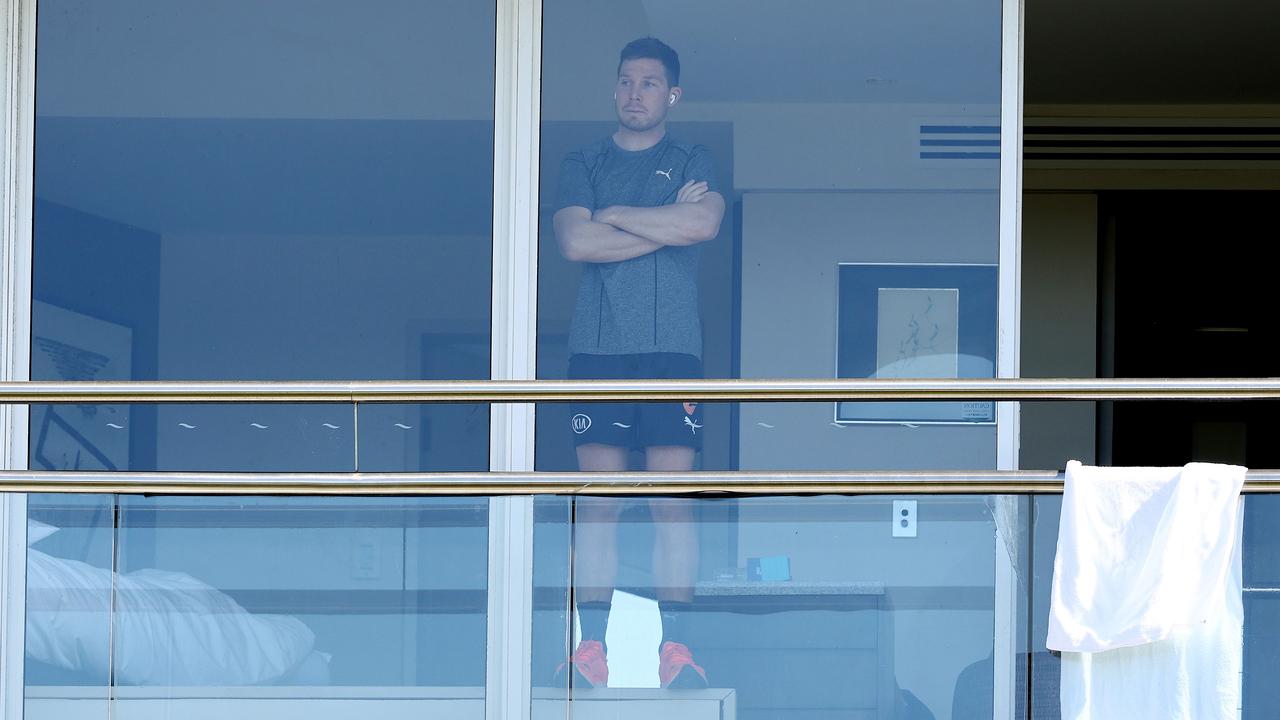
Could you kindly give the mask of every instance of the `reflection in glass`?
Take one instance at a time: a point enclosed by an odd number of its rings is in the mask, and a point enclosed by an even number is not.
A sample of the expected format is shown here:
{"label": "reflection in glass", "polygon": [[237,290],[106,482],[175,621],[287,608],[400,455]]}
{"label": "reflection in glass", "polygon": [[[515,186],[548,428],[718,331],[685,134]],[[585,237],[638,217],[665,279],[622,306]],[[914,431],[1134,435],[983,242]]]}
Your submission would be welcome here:
{"label": "reflection in glass", "polygon": [[1034,550],[1031,559],[1032,582],[1029,591],[1030,635],[1028,643],[1031,655],[1030,669],[1032,680],[1030,697],[1031,703],[1030,720],[1058,720],[1061,716],[1060,687],[1061,667],[1060,654],[1050,652],[1046,647],[1053,569],[1061,510],[1062,499],[1059,495],[1033,496],[1030,502],[1031,543]]}
{"label": "reflection in glass", "polygon": [[[116,717],[143,717],[149,702],[163,699],[172,714],[219,712],[262,718],[278,716],[271,699],[303,703],[319,712],[371,717],[397,703],[457,710],[459,717],[483,717],[487,599],[487,501],[483,499],[171,498],[124,497],[102,503],[102,537],[116,543],[102,565],[83,563],[53,538],[80,536],[85,512],[60,500],[32,507],[33,545],[29,552],[28,666],[45,671],[27,674],[28,706],[60,718],[114,687]],[[366,686],[355,695],[341,686]]]}
{"label": "reflection in glass", "polygon": [[106,717],[108,712],[111,584],[101,579],[110,576],[114,554],[113,531],[114,520],[113,497],[101,495],[65,496],[51,495],[28,496],[25,687],[25,717],[35,720],[63,720],[66,706],[56,701],[73,687],[78,706],[89,716]]}
{"label": "reflection in glass", "polygon": [[1266,718],[1280,713],[1280,688],[1274,681],[1274,669],[1280,661],[1280,551],[1280,535],[1275,518],[1280,514],[1280,497],[1258,494],[1245,497],[1243,565],[1245,625],[1244,636],[1243,706],[1245,718]]}
{"label": "reflection in glass", "polygon": [[[988,717],[997,687],[1017,698],[1016,674],[996,671],[996,638],[1006,638],[1012,648],[1024,648],[1017,618],[1026,616],[1020,604],[998,619],[996,597],[1005,582],[1026,589],[1025,501],[1007,498],[916,498],[916,535],[894,538],[890,520],[893,497],[792,497],[725,500],[578,498],[571,507],[554,500],[540,502],[535,537],[535,595],[543,622],[535,622],[534,697],[571,698],[577,705],[607,703],[649,704],[651,714],[675,711],[673,701],[682,700],[679,717],[719,717],[727,711],[743,718],[840,717],[969,718]],[[675,549],[668,544],[678,533],[663,525],[674,525],[695,539]],[[612,542],[611,555],[593,546]],[[571,623],[562,614],[572,606]]]}
{"label": "reflection in glass", "polygon": [[292,404],[219,404],[191,405],[33,405],[30,459],[32,469],[56,471],[103,471],[136,470],[277,472],[348,471],[356,469],[356,419],[354,406],[339,404],[310,405]]}
{"label": "reflection in glass", "polygon": [[[933,425],[909,421],[901,415],[916,405],[945,408],[956,403],[763,402],[759,403],[670,403],[639,404],[583,403],[543,403],[538,406],[537,470],[567,472],[592,469],[645,471],[678,470],[684,465],[662,464],[664,454],[694,451],[682,461],[697,470],[855,470],[988,469],[995,466],[996,452],[991,425],[979,422]],[[653,417],[674,427],[668,441],[695,443],[696,448],[651,448],[638,445],[641,441],[627,434],[615,440],[626,446],[595,445],[587,447],[586,465],[579,429],[584,423],[631,424],[630,417]],[[859,405],[892,407],[902,411],[894,422],[841,422],[839,414]],[[990,403],[977,402],[976,413],[984,412]]]}
{"label": "reflection in glass", "polygon": [[356,468],[364,472],[434,471],[434,472],[487,470],[489,460],[487,443],[483,441],[489,434],[489,406],[485,404],[450,404],[427,405],[362,404],[358,408],[358,456]]}
{"label": "reflection in glass", "polygon": [[[495,5],[452,0],[428,3],[244,2],[210,4],[185,0],[151,0],[121,5],[48,0],[38,7],[38,35],[31,378],[54,380],[217,380],[480,379],[489,375],[494,28]],[[50,429],[50,448],[32,448],[32,462],[100,469],[351,470],[351,415],[336,419],[323,407],[260,409],[137,405],[130,408],[35,409],[34,427]],[[419,466],[418,437],[403,436],[399,446],[382,448],[413,470],[435,467],[431,458]],[[414,424],[451,425],[456,417],[447,410],[427,406]],[[485,434],[466,436],[467,459],[488,454]],[[324,445],[325,424],[340,426],[347,447]],[[305,437],[266,437],[290,425],[313,428]],[[204,441],[220,455],[189,451]],[[272,427],[254,436],[251,422]],[[258,444],[276,448],[267,458]]]}
{"label": "reflection in glass", "polygon": [[534,499],[533,571],[533,605],[531,629],[531,661],[532,711],[535,718],[551,717],[560,718],[570,716],[568,660],[572,652],[573,626],[570,572],[572,549],[574,498],[558,496],[541,496]]}

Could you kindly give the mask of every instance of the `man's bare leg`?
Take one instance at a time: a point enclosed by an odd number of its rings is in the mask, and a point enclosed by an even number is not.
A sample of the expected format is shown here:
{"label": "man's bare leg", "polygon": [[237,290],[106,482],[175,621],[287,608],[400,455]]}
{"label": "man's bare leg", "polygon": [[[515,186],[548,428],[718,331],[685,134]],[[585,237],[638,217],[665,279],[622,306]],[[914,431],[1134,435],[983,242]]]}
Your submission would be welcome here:
{"label": "man's bare leg", "polygon": [[[652,517],[655,524],[655,537],[652,560],[652,566],[658,601],[669,600],[688,603],[692,601],[694,583],[697,574],[699,557],[698,538],[693,519],[693,501],[685,498],[656,498],[649,502]],[[656,446],[646,448],[646,470],[652,472],[687,472],[693,468],[695,453],[693,448],[678,446]]]}
{"label": "man's bare leg", "polygon": [[[576,598],[580,602],[611,602],[618,565],[617,548],[617,520],[621,507],[621,498],[583,498],[576,499],[575,528],[573,554]],[[577,451],[580,470],[591,472],[624,472],[627,468],[628,448],[595,443],[578,446]]]}
{"label": "man's bare leg", "polygon": [[[694,586],[698,568],[699,552],[697,530],[694,524],[693,501],[685,498],[654,498],[649,503],[655,527],[655,538],[652,564],[663,633],[659,646],[659,677],[663,688],[695,688],[707,686],[706,674],[695,662],[688,646]],[[653,472],[685,472],[692,469],[695,455],[694,449],[680,446],[655,446],[646,449],[646,470]]]}
{"label": "man's bare leg", "polygon": [[[620,499],[583,497],[575,500],[573,547],[574,601],[581,630],[581,641],[570,657],[574,671],[570,684],[602,687],[608,684],[606,633],[617,569],[617,521],[621,506]],[[616,472],[626,470],[628,452],[627,448],[591,442],[576,448],[581,471]]]}

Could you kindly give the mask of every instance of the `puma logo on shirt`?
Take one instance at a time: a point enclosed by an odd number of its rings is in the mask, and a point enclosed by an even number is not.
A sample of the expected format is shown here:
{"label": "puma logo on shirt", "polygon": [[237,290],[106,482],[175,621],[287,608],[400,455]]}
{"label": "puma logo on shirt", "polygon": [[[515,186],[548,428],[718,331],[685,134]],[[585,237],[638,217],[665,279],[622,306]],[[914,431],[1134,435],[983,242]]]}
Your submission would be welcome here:
{"label": "puma logo on shirt", "polygon": [[675,168],[671,168],[665,171],[661,170],[656,170],[654,174],[665,176],[669,181],[673,179],[671,174]]}

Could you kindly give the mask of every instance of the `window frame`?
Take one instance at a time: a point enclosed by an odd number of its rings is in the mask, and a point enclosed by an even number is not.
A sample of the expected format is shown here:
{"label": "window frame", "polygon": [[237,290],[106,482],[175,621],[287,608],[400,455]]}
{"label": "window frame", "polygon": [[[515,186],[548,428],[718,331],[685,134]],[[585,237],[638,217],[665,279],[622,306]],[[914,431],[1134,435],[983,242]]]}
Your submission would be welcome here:
{"label": "window frame", "polygon": [[[0,143],[0,254],[0,380],[18,381],[29,380],[31,289],[31,251],[33,196],[35,34],[36,0],[0,0]],[[26,495],[0,493],[0,712],[6,718],[22,718],[24,689],[26,562]],[[0,456],[6,469],[27,469],[28,407],[9,405],[0,407]]]}
{"label": "window frame", "polygon": [[[493,0],[496,4],[494,180],[491,336],[491,379],[535,380],[542,0]],[[34,140],[36,0],[0,0],[0,103],[5,111],[0,118],[3,176],[0,183],[0,380],[29,380]],[[492,497],[489,516],[489,599],[486,719],[530,717],[530,641],[532,588],[533,497]],[[1019,378],[1019,337],[1022,153],[1023,0],[1001,0],[1001,127],[999,207],[999,273],[997,378]],[[0,668],[0,713],[15,720],[22,718],[25,615],[26,495],[0,493]],[[490,472],[534,470],[534,404],[493,404],[490,416]],[[1013,664],[1017,641],[1017,584],[1013,566],[997,555],[996,617],[1005,619],[996,632],[996,718],[1013,718]],[[5,470],[27,470],[28,407],[9,405],[0,410],[0,452]],[[997,471],[1018,468],[1018,402],[997,404]]]}
{"label": "window frame", "polygon": [[[495,73],[495,110],[491,332],[491,378],[497,380],[535,380],[535,352],[537,281],[537,237],[541,38],[541,0],[497,0],[497,27]],[[489,508],[488,624],[485,719],[529,718],[531,711],[531,670],[533,577],[532,570],[534,497],[492,497]],[[534,470],[534,404],[491,404],[490,472]]]}

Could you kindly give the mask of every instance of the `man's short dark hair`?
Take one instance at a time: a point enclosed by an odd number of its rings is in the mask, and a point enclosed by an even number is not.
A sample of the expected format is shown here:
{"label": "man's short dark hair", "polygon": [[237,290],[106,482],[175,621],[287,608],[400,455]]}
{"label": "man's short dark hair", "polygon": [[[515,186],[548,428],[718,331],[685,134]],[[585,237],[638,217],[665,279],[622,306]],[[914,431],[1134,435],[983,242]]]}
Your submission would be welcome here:
{"label": "man's short dark hair", "polygon": [[623,62],[635,59],[654,59],[659,61],[663,64],[670,87],[675,87],[679,85],[680,63],[677,52],[665,43],[653,37],[645,37],[631,41],[621,50],[618,70],[620,74]]}

